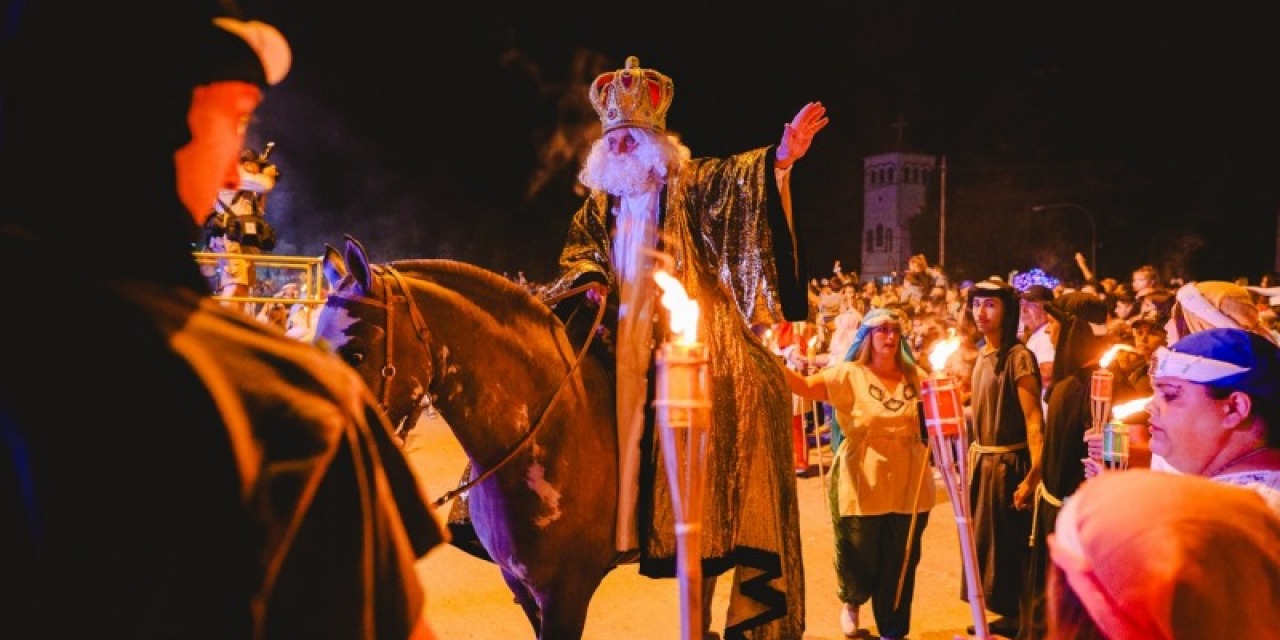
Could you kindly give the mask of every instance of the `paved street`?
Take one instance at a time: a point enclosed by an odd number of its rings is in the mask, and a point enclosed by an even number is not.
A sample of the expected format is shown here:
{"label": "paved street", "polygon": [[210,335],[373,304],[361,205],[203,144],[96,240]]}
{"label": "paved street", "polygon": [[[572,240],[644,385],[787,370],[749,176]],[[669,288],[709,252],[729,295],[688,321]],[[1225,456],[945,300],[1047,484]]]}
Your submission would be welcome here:
{"label": "paved street", "polygon": [[[433,625],[443,640],[509,640],[535,637],[495,567],[449,546],[435,551],[419,563],[419,572],[428,587],[428,606]],[[655,580],[639,575],[635,564],[620,566],[606,577],[590,605],[584,639],[679,639],[679,608],[676,579]],[[971,622],[969,606],[958,597],[962,576],[955,520],[944,489],[939,482],[938,499],[925,532],[910,638],[914,640],[950,640]],[[805,640],[841,640],[833,567],[831,530],[823,499],[823,479],[815,472],[809,478],[798,478],[807,599]],[[410,437],[406,448],[432,499],[457,484],[466,460],[444,421],[425,416]],[[727,576],[721,581],[713,603],[713,629],[721,630],[729,588]],[[863,607],[864,625],[871,625],[869,638],[876,638],[869,607]]]}

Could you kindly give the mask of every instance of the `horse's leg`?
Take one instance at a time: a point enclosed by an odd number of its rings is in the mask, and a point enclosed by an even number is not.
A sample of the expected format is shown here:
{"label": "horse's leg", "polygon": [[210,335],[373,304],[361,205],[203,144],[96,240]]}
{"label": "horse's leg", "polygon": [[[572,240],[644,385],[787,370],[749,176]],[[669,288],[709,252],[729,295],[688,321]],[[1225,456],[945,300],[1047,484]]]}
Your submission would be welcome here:
{"label": "horse's leg", "polygon": [[523,610],[533,629],[535,637],[542,638],[541,612],[536,597],[520,579],[504,569],[501,572],[503,579],[515,597],[516,602]]}
{"label": "horse's leg", "polygon": [[602,581],[603,575],[572,574],[565,571],[553,588],[544,589],[539,600],[543,612],[542,631],[538,640],[581,640],[591,599]]}

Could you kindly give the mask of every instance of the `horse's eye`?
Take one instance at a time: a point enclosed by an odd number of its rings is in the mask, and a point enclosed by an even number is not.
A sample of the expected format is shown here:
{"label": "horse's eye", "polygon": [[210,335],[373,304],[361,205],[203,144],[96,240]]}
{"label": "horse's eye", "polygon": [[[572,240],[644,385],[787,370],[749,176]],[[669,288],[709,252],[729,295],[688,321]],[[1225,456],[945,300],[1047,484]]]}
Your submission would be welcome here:
{"label": "horse's eye", "polygon": [[355,367],[364,361],[364,354],[359,352],[349,352],[344,354],[343,353],[343,358],[350,366]]}

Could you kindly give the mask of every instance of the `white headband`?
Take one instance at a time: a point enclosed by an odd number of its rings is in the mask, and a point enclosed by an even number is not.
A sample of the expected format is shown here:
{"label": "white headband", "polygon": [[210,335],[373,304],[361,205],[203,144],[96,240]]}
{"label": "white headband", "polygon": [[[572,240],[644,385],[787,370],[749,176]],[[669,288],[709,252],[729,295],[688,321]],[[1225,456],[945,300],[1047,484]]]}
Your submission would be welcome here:
{"label": "white headband", "polygon": [[1155,352],[1156,364],[1151,377],[1174,377],[1202,384],[1214,382],[1230,376],[1246,372],[1251,369],[1201,356],[1187,354],[1169,350],[1165,347],[1159,347]]}
{"label": "white headband", "polygon": [[1204,298],[1194,283],[1187,283],[1178,289],[1176,299],[1184,308],[1214,327],[1241,328],[1240,324],[1223,313],[1216,307]]}

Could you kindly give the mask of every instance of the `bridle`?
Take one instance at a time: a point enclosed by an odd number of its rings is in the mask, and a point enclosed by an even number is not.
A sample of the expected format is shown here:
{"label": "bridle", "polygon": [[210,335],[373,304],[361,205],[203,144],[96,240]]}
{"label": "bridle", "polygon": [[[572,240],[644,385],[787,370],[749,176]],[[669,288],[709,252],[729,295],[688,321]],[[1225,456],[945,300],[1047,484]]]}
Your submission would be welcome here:
{"label": "bridle", "polygon": [[[380,371],[381,382],[378,395],[380,410],[389,417],[392,383],[398,371],[395,365],[394,322],[396,307],[402,304],[406,307],[416,335],[422,347],[430,357],[430,330],[418,306],[411,296],[403,275],[391,265],[372,265],[373,273],[382,275],[383,300],[347,295],[340,297],[350,300],[357,300],[383,309],[386,317],[384,363]],[[592,326],[572,365],[566,372],[532,426],[498,462],[476,477],[447,492],[433,502],[433,506],[439,507],[491,476],[513,459],[532,439],[544,425],[546,416],[568,381],[577,371],[602,323],[606,307],[603,301],[598,306],[597,313]],[[422,397],[411,407],[409,412],[396,429],[397,437],[416,424],[429,399],[429,395],[424,388]],[[572,288],[543,302],[548,306],[593,288],[594,284],[589,283]],[[390,281],[394,279],[400,291],[399,295],[393,291]]]}

